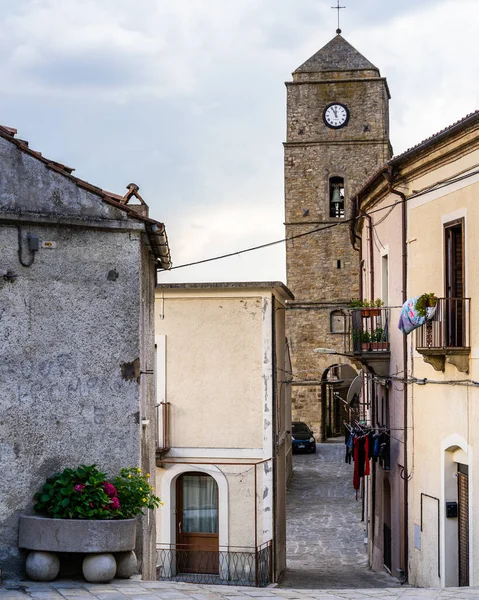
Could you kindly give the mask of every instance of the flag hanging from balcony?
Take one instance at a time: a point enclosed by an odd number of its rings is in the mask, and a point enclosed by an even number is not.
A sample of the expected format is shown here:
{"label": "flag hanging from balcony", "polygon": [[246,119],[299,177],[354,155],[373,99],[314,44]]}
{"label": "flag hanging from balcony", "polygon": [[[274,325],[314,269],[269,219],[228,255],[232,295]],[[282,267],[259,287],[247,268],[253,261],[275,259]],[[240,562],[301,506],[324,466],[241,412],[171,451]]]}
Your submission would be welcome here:
{"label": "flag hanging from balcony", "polygon": [[436,306],[426,308],[427,316],[423,316],[419,315],[416,309],[416,303],[420,296],[416,296],[406,301],[402,307],[398,325],[399,330],[407,335],[415,329],[420,327],[433,317],[436,310]]}

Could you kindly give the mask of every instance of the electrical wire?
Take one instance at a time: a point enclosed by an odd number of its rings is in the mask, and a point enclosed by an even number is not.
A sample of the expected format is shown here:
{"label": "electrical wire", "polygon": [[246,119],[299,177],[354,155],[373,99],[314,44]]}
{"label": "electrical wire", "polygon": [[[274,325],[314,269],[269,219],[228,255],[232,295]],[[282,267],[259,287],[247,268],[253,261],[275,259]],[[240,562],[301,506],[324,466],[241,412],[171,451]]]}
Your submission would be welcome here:
{"label": "electrical wire", "polygon": [[313,230],[271,242],[241,250],[214,257],[172,267],[168,270],[173,270],[186,267],[193,266],[226,258],[269,247],[292,240],[307,236],[326,230],[330,229],[342,224],[352,222],[352,219],[348,219],[340,222],[336,222],[324,227],[313,229]]}
{"label": "electrical wire", "polygon": [[206,263],[231,257],[273,246],[278,244],[297,239],[336,227],[354,222],[362,218],[366,215],[372,215],[381,212],[385,210],[392,209],[403,202],[408,202],[414,199],[452,184],[463,180],[473,176],[479,174],[479,169],[466,175],[448,180],[440,185],[436,184],[403,200],[397,200],[392,204],[380,207],[363,213],[354,218],[346,219],[322,227],[267,243],[217,256],[172,267],[168,270],[173,270]]}
{"label": "electrical wire", "polygon": [[31,255],[29,260],[25,261],[23,258],[23,250],[22,227],[19,225],[17,225],[18,239],[18,255],[20,264],[25,267],[30,267],[33,265],[35,258],[35,251],[30,251]]}

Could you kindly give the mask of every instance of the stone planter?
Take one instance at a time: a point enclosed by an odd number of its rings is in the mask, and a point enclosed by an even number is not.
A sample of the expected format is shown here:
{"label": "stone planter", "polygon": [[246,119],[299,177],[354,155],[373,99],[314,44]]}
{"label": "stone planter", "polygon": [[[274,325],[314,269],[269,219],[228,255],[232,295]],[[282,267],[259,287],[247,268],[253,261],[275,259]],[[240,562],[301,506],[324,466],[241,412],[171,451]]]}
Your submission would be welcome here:
{"label": "stone planter", "polygon": [[86,555],[83,560],[82,568],[83,574],[89,582],[108,582],[116,576],[128,578],[136,572],[136,559],[134,552],[136,537],[136,519],[112,520],[55,519],[37,516],[21,516],[19,522],[19,547],[27,549],[31,551],[27,559],[26,566],[28,578],[40,581],[48,581],[54,579],[59,573],[61,553],[78,553]]}

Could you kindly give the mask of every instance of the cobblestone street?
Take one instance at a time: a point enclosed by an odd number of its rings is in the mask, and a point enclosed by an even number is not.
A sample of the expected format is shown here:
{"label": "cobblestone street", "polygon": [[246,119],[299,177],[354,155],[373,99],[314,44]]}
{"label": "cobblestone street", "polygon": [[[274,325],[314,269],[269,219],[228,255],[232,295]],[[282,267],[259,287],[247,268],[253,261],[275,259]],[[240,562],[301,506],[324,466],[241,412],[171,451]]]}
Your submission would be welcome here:
{"label": "cobblestone street", "polygon": [[280,586],[273,585],[265,588],[142,581],[136,576],[129,580],[115,580],[108,584],[90,584],[84,581],[61,580],[50,583],[38,583],[30,581],[8,581],[0,586],[0,600],[367,600],[479,600],[479,588],[468,587],[439,589],[421,589],[402,585],[386,574],[368,571],[364,538],[364,526],[361,522],[361,502],[356,503],[352,483],[352,467],[344,463],[344,444],[331,442],[326,444],[319,444],[315,455],[298,455],[294,457],[295,474],[288,495],[288,573]]}
{"label": "cobblestone street", "polygon": [[144,582],[137,580],[115,580],[109,584],[89,584],[84,581],[56,581],[52,583],[18,582],[7,582],[3,588],[0,584],[0,600],[364,600],[368,599],[383,600],[477,600],[479,596],[479,588],[420,589],[408,587],[385,588],[320,590],[316,589],[288,589],[275,587],[259,588],[250,587],[197,585],[184,583],[152,582]]}
{"label": "cobblestone street", "polygon": [[287,497],[287,573],[280,587],[329,589],[340,588],[379,588],[400,586],[398,580],[385,573],[375,573],[367,568],[367,547],[365,543],[365,523],[361,523],[361,501],[356,502],[352,481],[352,465],[344,463],[344,446],[342,437],[338,442],[318,443],[316,454],[296,454],[293,458],[294,473]]}

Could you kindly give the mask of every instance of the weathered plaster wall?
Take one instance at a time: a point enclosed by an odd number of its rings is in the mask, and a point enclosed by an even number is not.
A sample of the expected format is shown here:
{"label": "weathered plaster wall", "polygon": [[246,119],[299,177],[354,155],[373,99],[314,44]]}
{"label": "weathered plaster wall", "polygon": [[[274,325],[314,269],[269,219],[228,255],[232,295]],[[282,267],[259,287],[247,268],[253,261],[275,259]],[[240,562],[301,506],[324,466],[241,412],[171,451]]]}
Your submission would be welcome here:
{"label": "weathered plaster wall", "polygon": [[47,167],[44,163],[29,155],[24,153],[5,139],[0,138],[0,163],[2,167],[0,174],[0,210],[4,216],[9,213],[17,214],[21,211],[24,217],[29,214],[39,216],[43,215],[50,219],[51,215],[61,218],[70,218],[82,221],[86,224],[93,220],[102,221],[105,227],[111,227],[116,220],[127,222],[128,218],[126,213],[101,201],[100,197],[80,187],[63,175]]}
{"label": "weathered plaster wall", "polygon": [[[154,373],[155,369],[155,316],[154,312],[155,298],[156,264],[146,246],[142,243],[141,252],[141,291],[140,314],[140,362],[141,372],[140,399],[142,424],[141,447],[141,466],[144,472],[150,474],[150,482],[152,486],[156,487],[156,471],[155,452],[156,448],[155,415],[156,394]],[[149,511],[142,519],[142,543],[137,545],[142,547],[142,575],[143,579],[151,580],[156,578],[156,511]]]}
{"label": "weathered plaster wall", "polygon": [[[291,456],[290,423],[290,402],[285,345],[285,299],[282,292],[273,298],[272,289],[255,289],[254,284],[245,284],[240,289],[188,288],[173,289],[157,287],[156,332],[159,344],[163,344],[166,335],[166,370],[159,365],[159,395],[171,403],[171,449],[165,456],[165,463],[157,471],[157,490],[165,501],[165,506],[157,511],[158,542],[162,544],[176,543],[176,480],[183,472],[202,471],[217,479],[219,492],[219,545],[233,548],[240,546],[251,547],[271,541],[276,534],[276,574],[281,573],[285,564],[285,503],[287,458]],[[276,487],[273,476],[273,456],[276,460]]]}
{"label": "weathered plaster wall", "polygon": [[139,357],[139,236],[111,232],[106,235],[98,231],[30,226],[26,229],[42,238],[57,241],[57,249],[39,251],[32,266],[26,269],[18,264],[17,229],[11,225],[0,229],[0,274],[12,269],[19,275],[12,283],[0,280],[0,394],[1,408],[0,431],[1,448],[0,457],[0,538],[2,547],[0,558],[4,574],[17,573],[20,565],[16,543],[18,514],[31,509],[33,495],[45,478],[64,467],[95,463],[111,475],[121,467],[140,463],[139,386],[135,378],[128,381],[122,377],[121,364],[131,362]]}
{"label": "weathered plaster wall", "polygon": [[166,347],[168,400],[171,404],[171,443],[172,447],[201,448],[263,448],[263,437],[262,406],[260,400],[263,394],[262,367],[262,302],[260,297],[215,298],[173,298],[165,293],[164,318],[160,319],[157,312],[156,330],[158,335],[166,335]]}
{"label": "weathered plaster wall", "polygon": [[[151,352],[140,346],[141,267],[147,260],[141,253],[141,222],[129,219],[122,211],[107,205],[98,196],[78,187],[75,183],[0,138],[0,352],[0,537],[0,566],[5,577],[20,576],[23,560],[16,546],[18,514],[32,511],[32,496],[47,477],[66,467],[95,463],[110,475],[115,475],[121,467],[141,464],[141,421],[140,384],[135,370],[143,369],[142,359],[151,364]],[[33,234],[42,239],[56,242],[57,248],[38,250],[31,267],[22,266],[19,261],[19,224],[22,243],[22,260],[27,263],[32,256],[27,247],[27,234]],[[144,290],[153,284],[151,264],[148,273],[143,275],[143,301],[153,303]],[[152,385],[142,398],[143,410],[152,399]],[[151,328],[151,306],[143,322],[143,330]],[[142,465],[152,465],[145,457],[152,442],[145,442]],[[11,282],[3,277],[9,270],[15,275]],[[152,342],[152,333],[144,343]]]}

